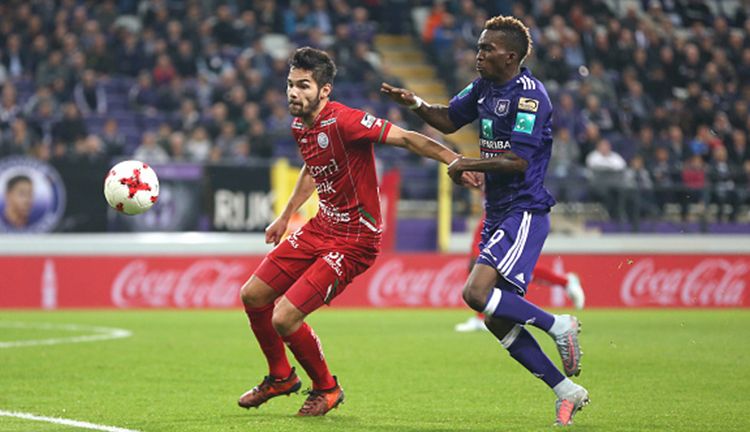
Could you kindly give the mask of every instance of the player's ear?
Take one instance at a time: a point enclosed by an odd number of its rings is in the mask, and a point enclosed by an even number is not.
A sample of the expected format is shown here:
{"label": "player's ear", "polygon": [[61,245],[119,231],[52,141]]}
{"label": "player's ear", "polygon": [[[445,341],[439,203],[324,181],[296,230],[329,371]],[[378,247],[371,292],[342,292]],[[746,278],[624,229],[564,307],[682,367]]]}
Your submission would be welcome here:
{"label": "player's ear", "polygon": [[331,92],[332,92],[332,84],[330,83],[325,83],[321,89],[319,97],[321,101],[322,100],[329,97]]}

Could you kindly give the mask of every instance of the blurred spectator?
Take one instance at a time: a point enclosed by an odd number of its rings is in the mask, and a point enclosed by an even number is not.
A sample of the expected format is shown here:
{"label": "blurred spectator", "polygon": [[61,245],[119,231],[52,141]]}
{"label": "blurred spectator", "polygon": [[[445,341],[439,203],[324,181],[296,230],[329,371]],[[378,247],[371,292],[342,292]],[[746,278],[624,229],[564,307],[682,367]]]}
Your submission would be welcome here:
{"label": "blurred spectator", "polygon": [[103,87],[97,80],[96,74],[92,69],[88,69],[84,73],[81,81],[75,87],[73,93],[76,105],[81,113],[85,116],[93,114],[104,115],[107,111],[107,97]]}
{"label": "blurred spectator", "polygon": [[[212,146],[208,138],[205,128],[201,127],[197,127],[190,136],[185,145],[185,150],[190,160],[196,162],[205,162],[209,160]],[[231,125],[231,122],[226,124]]]}
{"label": "blurred spectator", "polygon": [[185,137],[184,133],[180,132],[172,132],[169,137],[168,145],[169,145],[168,151],[171,162],[191,162],[191,156],[188,152],[186,148],[185,141]]}
{"label": "blurred spectator", "polygon": [[622,156],[612,150],[610,142],[606,139],[602,138],[597,142],[595,150],[590,153],[586,156],[586,166],[589,170],[591,175],[591,193],[593,198],[603,204],[609,213],[611,217],[622,220],[624,215],[620,203],[621,198],[620,193],[626,167],[626,163]]}
{"label": "blurred spectator", "polygon": [[33,150],[39,143],[39,139],[35,132],[29,128],[25,120],[21,118],[16,118],[12,124],[10,130],[0,136],[0,157],[15,155],[31,155]]}
{"label": "blurred spectator", "polygon": [[708,168],[710,183],[711,183],[710,202],[717,204],[718,208],[718,217],[719,221],[723,221],[727,219],[731,222],[736,221],[737,215],[739,210],[738,195],[735,190],[735,180],[738,176],[738,172],[728,161],[728,154],[726,150],[723,146],[713,148],[711,162]]}
{"label": "blurred spectator", "polygon": [[15,87],[11,84],[7,84],[2,87],[2,93],[0,96],[0,132],[10,127],[10,126],[21,113],[21,109],[17,103],[17,93]]}
{"label": "blurred spectator", "polygon": [[27,60],[25,51],[22,48],[20,35],[15,34],[9,35],[5,44],[5,48],[0,59],[7,73],[10,77],[17,78],[22,76],[26,72],[27,64]]}
{"label": "blurred spectator", "polygon": [[53,125],[52,130],[52,137],[56,144],[55,154],[59,157],[69,153],[76,141],[84,139],[88,134],[87,129],[78,109],[75,104],[70,102],[63,104],[62,109],[63,115],[61,120]]}
{"label": "blurred spectator", "polygon": [[169,156],[163,148],[157,144],[157,136],[152,132],[145,132],[142,136],[142,142],[136,149],[133,155],[133,158],[150,164],[161,164],[169,162]]}
{"label": "blurred spectator", "polygon": [[105,153],[111,157],[125,155],[126,139],[119,131],[118,121],[113,118],[108,118],[105,123],[101,134],[102,146]]}
{"label": "blurred spectator", "polygon": [[624,173],[623,182],[622,201],[620,204],[620,212],[625,214],[635,231],[639,231],[640,222],[643,217],[652,215],[656,213],[655,204],[654,185],[649,170],[646,168],[643,156],[637,155],[631,159],[629,164]]}
{"label": "blurred spectator", "polygon": [[153,86],[151,76],[146,70],[139,72],[137,82],[131,87],[128,93],[128,97],[130,104],[136,111],[151,115],[156,111],[159,99],[157,90]]}
{"label": "blurred spectator", "polygon": [[706,167],[703,158],[698,154],[694,154],[687,160],[682,169],[681,176],[683,187],[680,195],[681,215],[683,221],[687,220],[690,204],[704,203],[706,196]]}

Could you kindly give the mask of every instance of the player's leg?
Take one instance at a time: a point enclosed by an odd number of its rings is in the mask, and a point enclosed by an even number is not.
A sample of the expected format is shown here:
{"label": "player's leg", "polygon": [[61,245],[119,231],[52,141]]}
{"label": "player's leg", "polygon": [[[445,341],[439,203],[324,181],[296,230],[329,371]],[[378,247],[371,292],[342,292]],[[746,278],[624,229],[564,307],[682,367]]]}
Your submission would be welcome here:
{"label": "player's leg", "polygon": [[574,273],[561,274],[538,264],[533,271],[533,278],[534,282],[542,282],[549,285],[555,285],[564,286],[568,297],[571,301],[576,309],[583,309],[585,302],[585,294],[578,276]]}
{"label": "player's leg", "polygon": [[374,260],[375,254],[362,261],[353,258],[347,251],[329,253],[317,260],[287,292],[277,305],[274,311],[273,323],[284,341],[313,381],[313,388],[297,415],[314,416],[324,415],[344,401],[344,393],[336,377],[332,376],[323,353],[321,342],[310,326],[304,322],[305,317],[322,306],[329,303],[339,295],[353,278],[368,268]]}
{"label": "player's leg", "polygon": [[500,223],[487,241],[465,286],[463,295],[467,304],[475,310],[497,318],[502,318],[520,324],[531,324],[550,334],[555,340],[562,359],[566,375],[570,376],[580,374],[580,349],[578,342],[579,323],[576,318],[569,315],[554,315],[547,312],[523,298],[533,269],[536,264],[549,228],[549,215],[525,213],[511,215]]}
{"label": "player's leg", "polygon": [[275,300],[290,287],[309,265],[314,258],[303,248],[291,246],[288,242],[284,242],[272,251],[261,264],[256,271],[240,290],[240,295],[253,332],[269,366],[269,373],[261,383],[242,395],[237,403],[244,408],[257,407],[274,397],[294,393],[300,389],[301,383],[288,361],[283,341],[274,327],[272,321]]}
{"label": "player's leg", "polygon": [[557,413],[556,422],[561,425],[566,425],[570,423],[575,413],[588,403],[588,392],[582,387],[563,375],[546,355],[528,330],[522,325],[509,320],[488,316],[485,320],[486,326],[500,342],[513,358],[535,376],[540,379],[551,388],[557,397],[556,408]]}

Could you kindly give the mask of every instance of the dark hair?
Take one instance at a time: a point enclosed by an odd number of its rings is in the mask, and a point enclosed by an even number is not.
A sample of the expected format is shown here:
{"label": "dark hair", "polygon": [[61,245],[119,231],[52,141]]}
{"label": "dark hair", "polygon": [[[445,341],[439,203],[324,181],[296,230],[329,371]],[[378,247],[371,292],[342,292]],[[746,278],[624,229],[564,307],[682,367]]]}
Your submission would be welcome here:
{"label": "dark hair", "polygon": [[519,63],[524,61],[532,47],[532,41],[529,33],[529,29],[519,19],[509,16],[495,16],[485,22],[484,29],[502,32],[502,36],[509,49],[518,53],[520,58]]}
{"label": "dark hair", "polygon": [[25,182],[32,183],[31,178],[25,175],[16,175],[9,180],[6,185],[6,192],[8,192],[12,190],[17,184],[21,182]]}
{"label": "dark hair", "polygon": [[296,50],[289,62],[289,67],[311,71],[313,78],[320,87],[326,84],[332,84],[337,71],[335,64],[329,55],[324,51],[309,47],[303,47]]}

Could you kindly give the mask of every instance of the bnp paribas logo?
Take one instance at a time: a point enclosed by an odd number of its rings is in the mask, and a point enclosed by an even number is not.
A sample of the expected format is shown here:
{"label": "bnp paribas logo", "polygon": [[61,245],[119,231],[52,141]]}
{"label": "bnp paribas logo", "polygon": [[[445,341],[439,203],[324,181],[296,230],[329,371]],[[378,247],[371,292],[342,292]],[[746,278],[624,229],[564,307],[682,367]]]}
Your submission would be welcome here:
{"label": "bnp paribas logo", "polygon": [[481,132],[482,138],[491,140],[494,139],[493,130],[493,120],[491,119],[482,119],[481,122]]}

